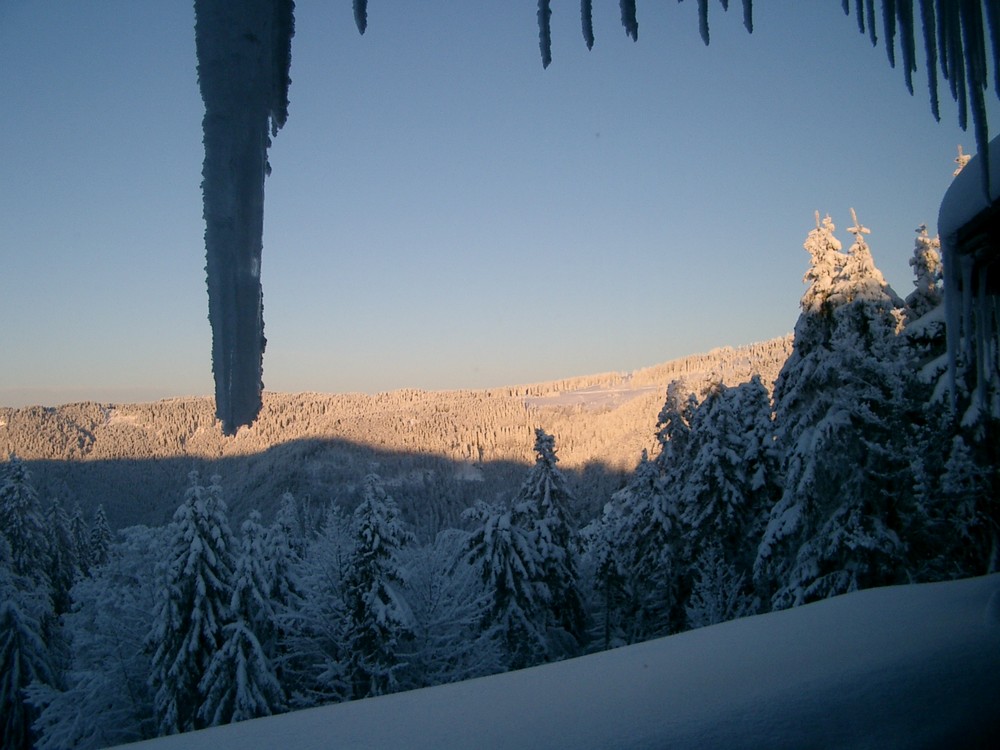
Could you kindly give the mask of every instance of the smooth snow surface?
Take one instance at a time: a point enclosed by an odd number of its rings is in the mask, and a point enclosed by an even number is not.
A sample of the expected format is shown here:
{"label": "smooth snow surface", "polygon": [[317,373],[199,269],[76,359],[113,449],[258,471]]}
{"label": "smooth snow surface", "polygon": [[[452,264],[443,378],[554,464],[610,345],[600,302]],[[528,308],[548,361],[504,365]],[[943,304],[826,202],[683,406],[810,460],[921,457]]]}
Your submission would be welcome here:
{"label": "smooth snow surface", "polygon": [[1000,747],[1000,574],[962,581],[885,588],[854,593],[789,610],[726,623],[642,644],[522,671],[411,692],[308,710],[140,743],[129,748],[212,750],[367,748],[620,748],[845,747],[849,748]]}

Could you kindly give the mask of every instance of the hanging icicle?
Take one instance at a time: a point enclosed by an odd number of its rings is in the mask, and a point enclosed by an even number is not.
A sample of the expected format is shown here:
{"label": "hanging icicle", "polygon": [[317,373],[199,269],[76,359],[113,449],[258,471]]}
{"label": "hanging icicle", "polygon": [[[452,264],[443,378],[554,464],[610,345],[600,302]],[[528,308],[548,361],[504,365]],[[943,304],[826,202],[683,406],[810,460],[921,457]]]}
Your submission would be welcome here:
{"label": "hanging icicle", "polygon": [[936,26],[933,8],[933,0],[920,0],[921,12],[921,19],[924,37],[924,47],[929,94],[932,113],[936,121],[940,121],[940,112],[937,79],[937,59]]}
{"label": "hanging icicle", "polygon": [[866,0],[866,14],[870,40],[873,47],[877,45],[878,38],[876,28],[876,21],[875,0]]}
{"label": "hanging icicle", "polygon": [[895,36],[896,32],[895,15],[895,0],[882,0],[883,22],[883,33],[885,36],[885,45],[890,67],[895,68]]}
{"label": "hanging icicle", "polygon": [[294,32],[292,0],[247,0],[239,5],[224,0],[195,0],[195,28],[198,82],[205,108],[203,123],[204,158],[202,176],[209,317],[212,329],[212,365],[215,381],[216,412],[226,435],[255,420],[262,405],[262,367],[264,344],[261,266],[265,177],[269,170],[267,152],[271,139],[287,120],[291,36]]}
{"label": "hanging icicle", "polygon": [[1000,98],[1000,43],[1000,0],[988,0],[985,4],[988,23],[988,31],[993,52],[994,72],[994,84],[995,92]]}
{"label": "hanging icicle", "polygon": [[915,37],[913,25],[914,18],[912,0],[896,0],[896,18],[899,26],[900,40],[900,50],[902,54],[905,83],[910,94],[914,93],[913,87],[912,74],[917,70],[915,60]]}
{"label": "hanging icicle", "polygon": [[698,0],[699,29],[702,40],[706,46],[710,44],[710,37],[708,19],[708,0]]}
{"label": "hanging icicle", "polygon": [[539,33],[539,43],[543,68],[547,68],[551,62],[551,17],[550,0],[539,0],[537,14]]}
{"label": "hanging icicle", "polygon": [[592,12],[592,0],[581,0],[581,17],[582,31],[588,50],[592,49],[594,45],[594,36]]}
{"label": "hanging icicle", "polygon": [[753,33],[753,15],[752,0],[743,0],[743,11],[744,25],[748,33]]}
{"label": "hanging icicle", "polygon": [[367,26],[367,0],[354,0],[353,7],[355,20],[358,30],[362,35],[365,33]]}
{"label": "hanging icicle", "polygon": [[637,41],[638,33],[638,26],[636,14],[636,5],[635,0],[620,0],[621,21],[626,33],[633,41]]}

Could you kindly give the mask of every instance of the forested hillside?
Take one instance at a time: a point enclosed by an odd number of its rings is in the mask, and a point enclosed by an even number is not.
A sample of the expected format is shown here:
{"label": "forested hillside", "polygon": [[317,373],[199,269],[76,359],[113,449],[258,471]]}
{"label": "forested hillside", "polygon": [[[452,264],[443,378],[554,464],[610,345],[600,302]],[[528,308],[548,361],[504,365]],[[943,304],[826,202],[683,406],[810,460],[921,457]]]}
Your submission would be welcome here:
{"label": "forested hillside", "polygon": [[59,498],[67,508],[78,503],[88,513],[102,503],[113,526],[168,521],[189,470],[197,467],[203,475],[222,474],[231,490],[232,509],[240,517],[253,507],[270,516],[283,491],[324,503],[336,499],[353,508],[359,479],[375,467],[397,489],[396,495],[412,523],[434,532],[478,498],[494,498],[531,463],[534,428],[542,427],[559,439],[561,464],[578,486],[580,502],[597,511],[646,449],[653,450],[656,417],[669,383],[680,378],[699,393],[708,382],[740,383],[757,374],[771,384],[791,350],[791,336],[746,346],[718,349],[626,374],[610,373],[493,390],[432,392],[407,390],[376,394],[265,393],[263,411],[254,425],[229,438],[221,433],[210,398],[189,398],[137,404],[80,403],[54,407],[0,408],[0,454],[14,453],[29,464],[41,495]]}

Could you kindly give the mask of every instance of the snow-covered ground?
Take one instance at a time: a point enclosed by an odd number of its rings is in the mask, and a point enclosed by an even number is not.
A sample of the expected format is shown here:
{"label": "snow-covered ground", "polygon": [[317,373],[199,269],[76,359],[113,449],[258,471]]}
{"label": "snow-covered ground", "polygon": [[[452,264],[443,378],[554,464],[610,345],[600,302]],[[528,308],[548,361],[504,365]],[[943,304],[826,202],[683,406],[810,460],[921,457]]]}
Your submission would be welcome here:
{"label": "snow-covered ground", "polygon": [[625,648],[517,672],[379,698],[319,708],[135,744],[129,748],[209,750],[368,748],[617,748],[938,748],[1000,747],[1000,574],[962,581],[886,588],[859,592],[790,610],[748,618]]}

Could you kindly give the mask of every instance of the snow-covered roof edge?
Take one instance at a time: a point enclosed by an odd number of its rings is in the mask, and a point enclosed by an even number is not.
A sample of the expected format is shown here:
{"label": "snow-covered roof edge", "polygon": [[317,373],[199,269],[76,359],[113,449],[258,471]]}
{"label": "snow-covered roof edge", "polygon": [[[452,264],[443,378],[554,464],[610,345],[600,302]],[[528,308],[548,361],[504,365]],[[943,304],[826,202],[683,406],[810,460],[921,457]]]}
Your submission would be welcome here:
{"label": "snow-covered roof edge", "polygon": [[[964,336],[964,353],[967,360],[975,360],[974,337],[970,330],[963,330],[961,319],[965,318],[965,329],[970,327],[974,293],[972,288],[973,258],[959,259],[958,232],[1000,199],[1000,158],[989,159],[989,153],[1000,153],[1000,136],[991,140],[985,158],[980,153],[973,157],[957,176],[943,197],[938,218],[938,226],[944,270],[944,297],[950,386],[953,408],[957,406],[957,379],[958,357]],[[972,406],[981,406],[985,395],[984,382]],[[989,199],[984,189],[983,169],[988,171]],[[960,284],[960,280],[964,275],[965,281]]]}

